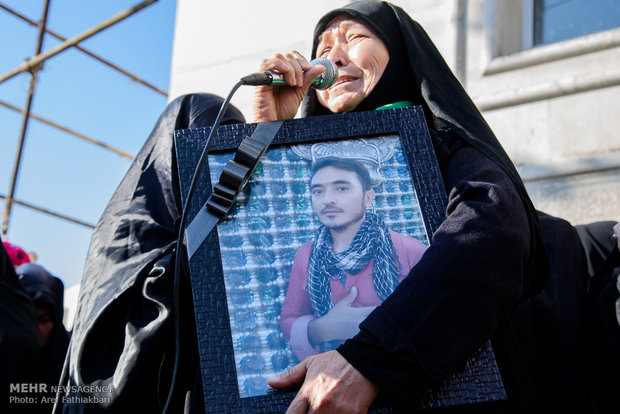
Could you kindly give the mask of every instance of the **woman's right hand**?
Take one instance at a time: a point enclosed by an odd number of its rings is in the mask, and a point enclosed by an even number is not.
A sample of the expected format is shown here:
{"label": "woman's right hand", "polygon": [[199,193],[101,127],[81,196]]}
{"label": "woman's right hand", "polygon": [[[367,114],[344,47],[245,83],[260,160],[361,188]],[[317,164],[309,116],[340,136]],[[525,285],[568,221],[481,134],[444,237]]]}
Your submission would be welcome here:
{"label": "woman's right hand", "polygon": [[306,58],[298,52],[293,51],[284,55],[277,54],[272,58],[264,59],[258,71],[263,72],[267,70],[284,75],[286,85],[270,86],[261,86],[256,88],[253,109],[253,122],[262,122],[291,119],[295,116],[306,92],[314,79],[324,72],[325,68],[320,65],[310,65]]}

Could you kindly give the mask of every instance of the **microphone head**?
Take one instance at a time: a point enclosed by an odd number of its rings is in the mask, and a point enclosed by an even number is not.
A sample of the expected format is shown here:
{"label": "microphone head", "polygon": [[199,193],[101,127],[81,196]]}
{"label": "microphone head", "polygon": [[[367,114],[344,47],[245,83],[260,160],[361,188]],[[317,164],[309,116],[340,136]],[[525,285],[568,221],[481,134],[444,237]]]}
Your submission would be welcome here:
{"label": "microphone head", "polygon": [[336,64],[332,61],[326,58],[320,57],[314,59],[309,62],[312,65],[321,65],[326,68],[325,72],[318,77],[313,83],[312,85],[315,89],[324,90],[330,87],[335,84],[339,76],[339,72]]}

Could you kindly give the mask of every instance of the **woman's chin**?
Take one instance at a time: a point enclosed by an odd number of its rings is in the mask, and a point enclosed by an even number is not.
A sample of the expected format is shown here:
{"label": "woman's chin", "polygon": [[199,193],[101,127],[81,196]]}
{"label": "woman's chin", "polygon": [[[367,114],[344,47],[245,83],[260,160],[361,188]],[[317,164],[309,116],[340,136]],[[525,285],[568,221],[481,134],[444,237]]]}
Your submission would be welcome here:
{"label": "woman's chin", "polygon": [[349,112],[355,109],[358,105],[360,100],[349,97],[341,97],[328,101],[326,105],[322,104],[327,107],[331,112],[336,113],[342,113]]}
{"label": "woman's chin", "polygon": [[318,96],[320,103],[334,113],[342,113],[354,110],[365,97],[364,93],[358,90],[346,90],[344,86],[339,86],[335,89],[323,92],[323,96]]}

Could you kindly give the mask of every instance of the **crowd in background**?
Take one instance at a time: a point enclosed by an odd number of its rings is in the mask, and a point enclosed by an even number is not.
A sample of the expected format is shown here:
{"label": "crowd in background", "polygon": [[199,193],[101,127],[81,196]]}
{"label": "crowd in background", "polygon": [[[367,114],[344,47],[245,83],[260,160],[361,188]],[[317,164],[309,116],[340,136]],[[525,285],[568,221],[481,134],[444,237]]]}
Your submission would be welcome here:
{"label": "crowd in background", "polygon": [[[36,263],[37,258],[35,254],[7,241],[3,241],[0,251],[0,364],[0,412],[23,413],[51,413],[53,405],[54,394],[52,387],[58,384],[70,337],[63,323],[63,308],[64,285],[61,279],[53,275],[44,267]],[[36,395],[36,403],[15,403],[18,396],[23,395],[16,387],[20,384],[37,387],[29,390],[28,396]]]}

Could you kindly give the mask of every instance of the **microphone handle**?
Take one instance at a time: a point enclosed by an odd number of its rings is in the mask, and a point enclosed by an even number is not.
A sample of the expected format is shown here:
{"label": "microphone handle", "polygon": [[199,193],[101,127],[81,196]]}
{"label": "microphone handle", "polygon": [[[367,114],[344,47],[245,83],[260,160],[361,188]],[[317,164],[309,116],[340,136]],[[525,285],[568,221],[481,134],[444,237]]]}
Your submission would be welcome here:
{"label": "microphone handle", "polygon": [[[264,73],[272,78],[270,85],[277,86],[286,84],[284,77],[282,74],[275,73],[271,71],[267,70]],[[323,85],[325,81],[322,76],[318,76],[320,77],[315,78],[311,84],[310,86],[313,87],[317,87]]]}
{"label": "microphone handle", "polygon": [[[313,80],[310,86],[320,90],[324,90],[335,84],[338,78],[338,68],[334,62],[326,58],[318,57],[308,63],[313,64],[321,65],[325,67],[325,72]],[[241,84],[253,86],[268,86],[272,85],[276,86],[285,84],[283,75],[268,70],[262,73],[254,73],[241,78]]]}

